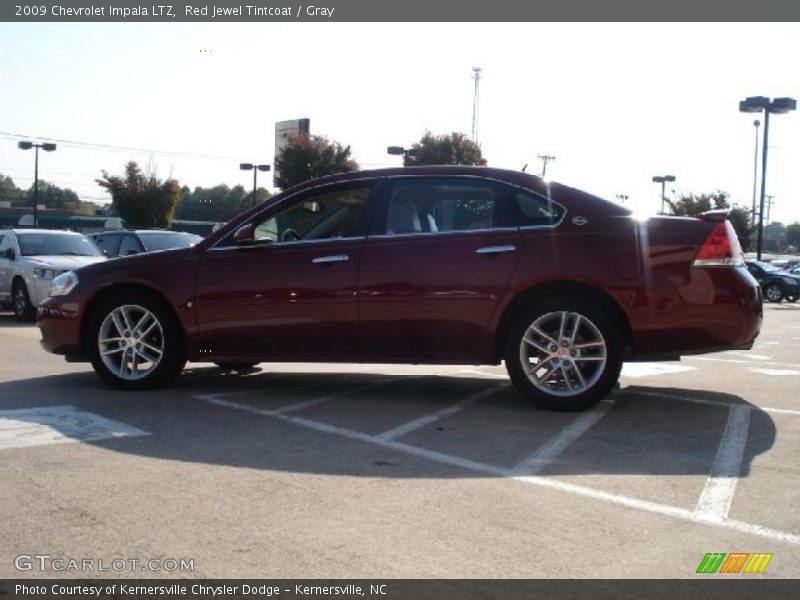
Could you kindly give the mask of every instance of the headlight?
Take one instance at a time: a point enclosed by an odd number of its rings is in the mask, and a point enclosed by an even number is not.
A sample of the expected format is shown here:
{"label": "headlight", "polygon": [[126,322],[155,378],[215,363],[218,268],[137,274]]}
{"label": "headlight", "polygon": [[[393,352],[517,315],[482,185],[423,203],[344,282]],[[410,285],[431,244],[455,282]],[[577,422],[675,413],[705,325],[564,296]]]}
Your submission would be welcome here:
{"label": "headlight", "polygon": [[42,268],[34,268],[33,271],[35,277],[45,280],[50,280],[54,279],[60,275],[62,271],[54,269]]}
{"label": "headlight", "polygon": [[77,275],[74,271],[68,271],[54,278],[53,280],[49,296],[61,296],[69,294],[78,284],[79,281]]}
{"label": "headlight", "polygon": [[782,277],[783,281],[789,285],[793,287],[798,285],[798,281],[791,277]]}

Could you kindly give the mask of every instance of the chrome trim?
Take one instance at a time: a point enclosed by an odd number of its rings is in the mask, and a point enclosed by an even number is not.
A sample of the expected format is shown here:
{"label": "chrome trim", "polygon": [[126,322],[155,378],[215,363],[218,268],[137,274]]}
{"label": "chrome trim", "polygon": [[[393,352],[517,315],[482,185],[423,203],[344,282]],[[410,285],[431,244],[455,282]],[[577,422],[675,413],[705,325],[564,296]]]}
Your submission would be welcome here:
{"label": "chrome trim", "polygon": [[383,234],[369,235],[367,239],[375,239],[392,238],[416,236],[429,236],[442,235],[465,234],[500,232],[516,232],[519,227],[499,227],[497,228],[463,229],[442,231],[398,233],[390,234]]}
{"label": "chrome trim", "polygon": [[488,246],[479,248],[476,250],[476,254],[497,254],[501,253],[512,252],[516,250],[516,247],[513,245],[507,244],[509,245]]}
{"label": "chrome trim", "polygon": [[282,248],[297,245],[306,245],[314,243],[329,243],[339,241],[350,241],[365,240],[366,236],[358,236],[354,237],[347,237],[325,238],[310,240],[295,240],[280,242],[264,243],[262,244],[258,243],[246,245],[239,245],[219,247],[215,246],[210,247],[205,251],[212,251],[216,252],[234,250],[242,250],[263,247],[271,247]]}
{"label": "chrome trim", "polygon": [[317,264],[329,264],[331,263],[349,261],[349,255],[330,255],[328,256],[323,256],[312,259],[312,263]]}

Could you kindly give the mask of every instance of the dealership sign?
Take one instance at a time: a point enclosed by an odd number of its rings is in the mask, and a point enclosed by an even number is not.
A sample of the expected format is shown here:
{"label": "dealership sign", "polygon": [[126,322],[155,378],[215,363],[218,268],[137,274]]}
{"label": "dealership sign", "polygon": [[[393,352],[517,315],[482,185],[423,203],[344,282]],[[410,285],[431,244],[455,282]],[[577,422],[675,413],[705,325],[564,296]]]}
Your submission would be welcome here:
{"label": "dealership sign", "polygon": [[277,163],[277,158],[282,150],[288,143],[288,138],[293,135],[300,133],[308,134],[310,131],[310,119],[306,118],[276,122],[275,127],[275,151],[273,165],[274,184],[277,186],[277,181],[279,174],[279,169]]}

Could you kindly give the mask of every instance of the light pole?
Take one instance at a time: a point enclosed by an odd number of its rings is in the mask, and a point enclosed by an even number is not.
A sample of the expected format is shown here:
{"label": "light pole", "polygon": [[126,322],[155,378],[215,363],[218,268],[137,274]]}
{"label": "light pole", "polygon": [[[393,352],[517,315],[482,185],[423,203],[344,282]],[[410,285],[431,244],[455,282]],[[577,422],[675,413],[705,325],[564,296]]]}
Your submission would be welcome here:
{"label": "light pole", "polygon": [[661,184],[661,215],[665,215],[665,200],[666,202],[665,193],[665,182],[675,182],[677,178],[673,175],[665,175],[663,176],[653,176],[652,179],[653,182]]}
{"label": "light pole", "polygon": [[35,149],[35,167],[34,190],[34,200],[33,217],[34,227],[38,227],[38,152],[40,148],[48,152],[56,151],[56,144],[50,143],[43,143],[39,144],[28,141],[18,141],[18,148],[24,150]]}
{"label": "light pole", "polygon": [[394,155],[403,156],[404,160],[404,167],[406,160],[410,157],[414,157],[419,155],[421,149],[415,148],[406,148],[402,146],[388,146],[387,149],[387,154]]}
{"label": "light pole", "polygon": [[257,172],[259,171],[266,172],[271,170],[271,166],[268,164],[240,163],[240,170],[253,170],[253,200],[252,205],[255,206],[256,204],[257,182]]}
{"label": "light pole", "polygon": [[764,130],[762,144],[761,190],[760,197],[759,220],[757,235],[757,260],[761,261],[763,238],[765,193],[767,169],[768,145],[769,120],[770,114],[781,114],[796,110],[796,100],[788,97],[776,98],[772,100],[766,97],[758,96],[746,98],[739,103],[739,112],[752,113],[764,112]]}
{"label": "light pole", "polygon": [[544,179],[546,174],[546,170],[548,162],[556,160],[556,157],[552,155],[548,155],[538,155],[538,157],[542,162],[543,164],[541,178]]}
{"label": "light pole", "polygon": [[755,226],[756,218],[756,194],[758,170],[758,129],[760,125],[760,121],[756,119],[753,124],[755,131],[754,167],[753,192],[751,218],[751,227]]}
{"label": "light pole", "polygon": [[627,201],[629,199],[629,195],[619,193],[615,195],[617,199],[621,201],[619,202],[624,205]]}

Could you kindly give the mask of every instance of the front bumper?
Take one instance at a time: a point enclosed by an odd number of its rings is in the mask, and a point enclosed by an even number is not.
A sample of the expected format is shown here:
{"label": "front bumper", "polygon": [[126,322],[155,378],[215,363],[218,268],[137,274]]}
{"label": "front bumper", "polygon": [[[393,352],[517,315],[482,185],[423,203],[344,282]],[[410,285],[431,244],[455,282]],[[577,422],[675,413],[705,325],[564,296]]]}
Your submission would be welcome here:
{"label": "front bumper", "polygon": [[65,296],[56,298],[48,297],[38,306],[36,323],[40,330],[41,336],[40,343],[45,350],[52,353],[66,356],[71,360],[85,360],[85,353],[81,345],[81,322],[79,308],[79,303]]}

